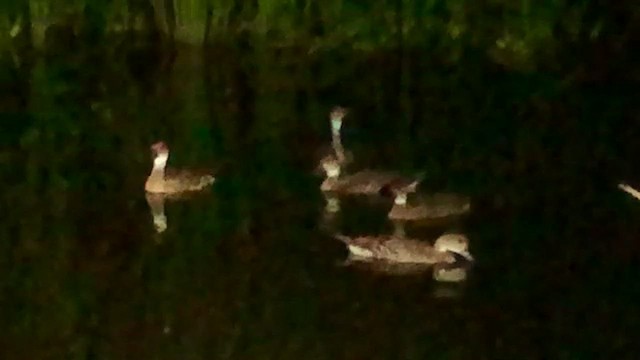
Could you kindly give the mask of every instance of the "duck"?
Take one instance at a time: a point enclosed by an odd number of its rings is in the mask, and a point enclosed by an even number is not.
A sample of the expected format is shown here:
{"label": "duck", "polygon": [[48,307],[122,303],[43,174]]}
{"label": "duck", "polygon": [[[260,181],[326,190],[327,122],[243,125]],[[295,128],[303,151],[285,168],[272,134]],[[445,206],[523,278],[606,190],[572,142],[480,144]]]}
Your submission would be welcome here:
{"label": "duck", "polygon": [[408,193],[412,193],[416,191],[419,184],[423,178],[423,174],[419,174],[412,178],[403,176],[394,172],[390,172],[371,170],[362,170],[352,174],[340,176],[342,168],[340,160],[334,156],[330,155],[322,159],[321,166],[325,173],[326,177],[320,187],[321,191],[326,192],[331,192],[355,194],[380,194],[386,188],[390,186],[401,189]]}
{"label": "duck", "polygon": [[335,234],[334,237],[347,245],[350,253],[353,257],[365,260],[385,260],[389,262],[402,263],[432,264],[443,263],[455,263],[457,260],[455,254],[457,254],[469,261],[475,261],[468,249],[468,245],[469,241],[466,235],[459,233],[448,233],[437,238],[433,246],[426,242],[416,239],[386,235],[378,236],[365,236],[349,237],[342,234]]}
{"label": "duck", "polygon": [[438,219],[465,214],[470,210],[470,199],[465,196],[449,193],[438,193],[422,198],[420,203],[415,205],[411,205],[407,203],[408,193],[405,188],[400,187],[396,187],[391,190],[395,196],[393,205],[388,214],[388,218],[392,220],[410,220],[433,219]]}
{"label": "duck", "polygon": [[619,189],[626,192],[635,198],[639,200],[640,200],[640,191],[627,184],[623,183],[619,183],[618,186]]}
{"label": "duck", "polygon": [[154,157],[152,170],[145,183],[145,191],[149,193],[166,194],[175,194],[198,191],[202,190],[214,183],[215,177],[211,174],[207,172],[199,172],[187,170],[179,170],[166,167],[167,161],[169,157],[169,148],[163,140],[152,144],[151,149]]}

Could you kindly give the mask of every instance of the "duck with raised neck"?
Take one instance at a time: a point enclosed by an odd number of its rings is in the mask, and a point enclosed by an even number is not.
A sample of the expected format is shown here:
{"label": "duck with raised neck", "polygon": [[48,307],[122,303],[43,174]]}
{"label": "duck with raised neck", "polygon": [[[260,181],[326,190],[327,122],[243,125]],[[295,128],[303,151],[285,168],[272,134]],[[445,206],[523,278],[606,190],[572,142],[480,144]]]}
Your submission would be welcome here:
{"label": "duck with raised neck", "polygon": [[174,194],[186,192],[202,190],[213,183],[215,180],[214,176],[208,172],[199,172],[188,170],[178,170],[166,167],[169,156],[169,148],[162,140],[150,146],[154,157],[153,166],[150,174],[145,183],[145,190],[150,193]]}

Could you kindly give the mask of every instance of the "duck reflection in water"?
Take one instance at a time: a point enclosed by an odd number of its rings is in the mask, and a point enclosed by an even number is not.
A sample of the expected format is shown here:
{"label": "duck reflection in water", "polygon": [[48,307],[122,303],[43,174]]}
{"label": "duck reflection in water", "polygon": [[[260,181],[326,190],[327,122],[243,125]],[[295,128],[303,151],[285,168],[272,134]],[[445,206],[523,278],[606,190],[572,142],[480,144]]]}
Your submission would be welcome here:
{"label": "duck reflection in water", "polygon": [[338,197],[333,194],[329,193],[324,193],[325,202],[325,206],[322,212],[322,215],[320,223],[321,228],[330,233],[335,232],[337,215],[341,211],[340,200]]}
{"label": "duck reflection in water", "polygon": [[164,209],[165,197],[160,194],[146,193],[145,196],[150,209],[153,220],[154,227],[156,232],[160,233],[164,232],[167,228],[167,218]]}

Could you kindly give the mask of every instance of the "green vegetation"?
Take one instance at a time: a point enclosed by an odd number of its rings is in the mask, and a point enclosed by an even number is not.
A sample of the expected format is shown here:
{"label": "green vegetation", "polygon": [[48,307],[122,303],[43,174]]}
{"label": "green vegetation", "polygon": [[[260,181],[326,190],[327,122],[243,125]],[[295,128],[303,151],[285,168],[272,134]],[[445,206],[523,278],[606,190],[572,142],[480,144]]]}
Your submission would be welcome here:
{"label": "green vegetation", "polygon": [[295,44],[306,46],[309,50],[344,45],[357,49],[370,50],[410,45],[442,50],[453,62],[463,55],[462,49],[471,45],[488,52],[495,62],[515,68],[527,69],[545,61],[568,42],[591,40],[619,32],[619,14],[625,14],[631,18],[638,19],[638,10],[634,5],[610,7],[592,2],[563,0],[523,1],[495,0],[481,3],[471,0],[397,0],[393,1],[323,0],[70,0],[2,0],[0,9],[0,46],[5,48],[18,41],[33,41],[37,46],[43,43],[48,28],[54,25],[67,27],[77,34],[89,34],[91,39],[105,34],[147,30],[158,31],[167,38],[195,44],[233,37],[240,33],[249,33],[254,40],[261,39],[280,46]]}

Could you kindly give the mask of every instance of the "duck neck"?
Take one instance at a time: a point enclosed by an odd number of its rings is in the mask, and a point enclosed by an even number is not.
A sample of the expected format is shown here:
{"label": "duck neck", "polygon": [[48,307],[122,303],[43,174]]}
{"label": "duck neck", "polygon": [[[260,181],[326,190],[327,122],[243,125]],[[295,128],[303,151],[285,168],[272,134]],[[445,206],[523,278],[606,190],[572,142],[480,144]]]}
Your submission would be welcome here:
{"label": "duck neck", "polygon": [[152,179],[156,180],[160,180],[164,179],[165,172],[167,160],[168,160],[168,153],[161,153],[163,154],[158,154],[154,160],[154,164],[149,177]]}
{"label": "duck neck", "polygon": [[332,135],[332,143],[334,150],[339,162],[344,162],[346,157],[343,145],[342,145],[340,133],[334,131]]}
{"label": "duck neck", "polygon": [[340,134],[342,125],[342,116],[335,116],[331,118],[332,143],[334,150],[340,162],[345,160],[344,149],[341,142],[341,138]]}
{"label": "duck neck", "polygon": [[340,117],[335,117],[331,119],[331,125],[332,133],[334,136],[339,134],[341,130],[342,124],[342,118]]}

